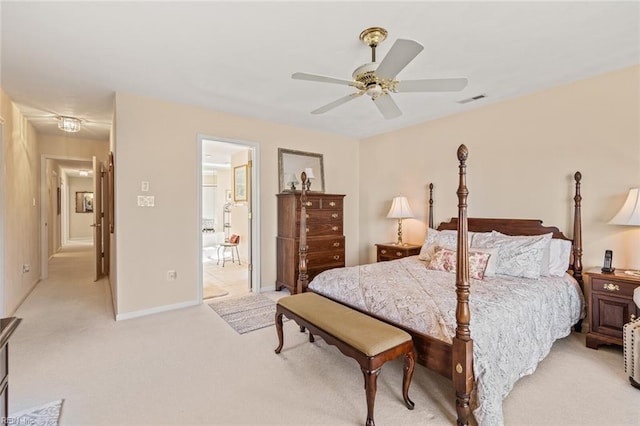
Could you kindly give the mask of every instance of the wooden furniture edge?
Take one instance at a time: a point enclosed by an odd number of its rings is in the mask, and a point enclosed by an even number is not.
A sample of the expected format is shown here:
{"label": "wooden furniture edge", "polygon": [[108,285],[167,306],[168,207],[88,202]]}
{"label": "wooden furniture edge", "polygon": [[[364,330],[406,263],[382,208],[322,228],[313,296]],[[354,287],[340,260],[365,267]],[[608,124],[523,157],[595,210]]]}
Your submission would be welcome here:
{"label": "wooden furniture edge", "polygon": [[[402,388],[403,401],[408,409],[413,410],[415,406],[414,402],[409,398],[408,393],[415,365],[415,358],[413,348],[413,339],[411,338],[373,355],[367,355],[357,349],[352,345],[320,327],[301,315],[282,305],[277,302],[275,317],[276,330],[279,341],[278,346],[275,350],[276,355],[280,353],[284,344],[283,315],[299,324],[301,331],[305,328],[309,331],[309,342],[314,342],[314,335],[322,337],[325,342],[336,347],[342,354],[355,360],[360,365],[364,378],[367,411],[366,426],[375,426],[374,415],[375,398],[377,389],[377,379],[382,367],[386,362],[404,356]],[[329,302],[343,306],[347,309],[358,311],[327,298]],[[365,313],[358,312],[362,315],[373,318]],[[353,329],[357,334],[358,330]],[[386,324],[389,322],[381,321]]]}

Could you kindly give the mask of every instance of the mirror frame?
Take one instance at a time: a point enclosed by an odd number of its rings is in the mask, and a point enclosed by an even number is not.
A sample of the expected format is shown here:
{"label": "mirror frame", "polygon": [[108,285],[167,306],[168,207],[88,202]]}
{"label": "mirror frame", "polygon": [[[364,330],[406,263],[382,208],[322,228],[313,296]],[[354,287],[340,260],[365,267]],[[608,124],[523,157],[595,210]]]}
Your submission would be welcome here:
{"label": "mirror frame", "polygon": [[[294,173],[300,182],[300,175],[305,168],[309,167],[313,168],[315,177],[311,182],[310,192],[314,192],[325,193],[325,187],[323,154],[314,153],[280,148],[278,148],[279,191],[280,193],[287,192],[294,192],[287,186],[286,177]],[[301,181],[295,191],[300,191]]]}
{"label": "mirror frame", "polygon": [[93,208],[93,200],[94,196],[93,192],[89,191],[76,191],[75,196],[76,194],[75,201],[75,213],[93,213],[94,209]]}

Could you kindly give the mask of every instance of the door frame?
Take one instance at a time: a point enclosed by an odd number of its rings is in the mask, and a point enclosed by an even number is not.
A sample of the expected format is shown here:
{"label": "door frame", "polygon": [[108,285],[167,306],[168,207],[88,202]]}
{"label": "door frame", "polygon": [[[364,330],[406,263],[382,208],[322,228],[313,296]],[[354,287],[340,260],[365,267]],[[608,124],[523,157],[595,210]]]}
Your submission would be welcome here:
{"label": "door frame", "polygon": [[[41,154],[40,165],[40,227],[41,271],[40,280],[48,279],[48,263],[49,259],[48,250],[48,223],[47,225],[48,212],[51,207],[48,202],[46,181],[47,177],[46,172],[46,160],[68,160],[75,161],[92,162],[92,157],[87,158],[48,154]],[[62,226],[60,226],[61,234],[61,241],[65,241],[62,232]],[[66,208],[63,204],[62,209]],[[68,189],[68,184],[64,184],[66,185]]]}
{"label": "door frame", "polygon": [[197,227],[198,269],[197,290],[198,300],[201,304],[203,300],[202,231],[201,227],[202,211],[202,176],[203,172],[202,157],[202,150],[203,140],[211,140],[243,146],[252,151],[251,167],[248,168],[250,174],[249,178],[250,184],[249,213],[249,255],[247,264],[250,272],[251,293],[260,293],[259,281],[260,273],[260,211],[257,207],[259,204],[255,201],[260,199],[259,174],[260,169],[259,162],[259,144],[255,142],[216,137],[202,134],[198,134],[196,151],[198,167],[196,167],[197,174],[196,178],[197,186]]}

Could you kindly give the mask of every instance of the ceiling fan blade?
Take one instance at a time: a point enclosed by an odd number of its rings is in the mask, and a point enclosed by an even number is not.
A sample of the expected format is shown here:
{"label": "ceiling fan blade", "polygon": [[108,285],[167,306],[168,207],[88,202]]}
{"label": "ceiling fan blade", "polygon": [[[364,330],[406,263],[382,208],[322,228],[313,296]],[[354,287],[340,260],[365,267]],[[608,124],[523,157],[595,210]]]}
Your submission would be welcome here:
{"label": "ceiling fan blade", "polygon": [[407,80],[398,82],[396,89],[397,92],[436,92],[459,91],[465,88],[468,82],[467,78],[446,78],[444,79],[433,79]]}
{"label": "ceiling fan blade", "polygon": [[310,113],[312,114],[320,114],[324,113],[345,103],[362,95],[365,92],[356,92],[341,98],[315,110]]}
{"label": "ceiling fan blade", "polygon": [[375,104],[386,120],[399,117],[402,113],[397,105],[394,101],[389,93],[384,93],[373,99]]}
{"label": "ceiling fan blade", "polygon": [[353,81],[340,79],[324,76],[305,73],[297,72],[291,75],[293,79],[327,83],[340,84],[350,86],[356,86],[357,83]]}
{"label": "ceiling fan blade", "polygon": [[422,45],[416,41],[403,39],[397,39],[385,57],[380,63],[376,70],[376,74],[379,78],[388,79],[392,79],[425,48]]}

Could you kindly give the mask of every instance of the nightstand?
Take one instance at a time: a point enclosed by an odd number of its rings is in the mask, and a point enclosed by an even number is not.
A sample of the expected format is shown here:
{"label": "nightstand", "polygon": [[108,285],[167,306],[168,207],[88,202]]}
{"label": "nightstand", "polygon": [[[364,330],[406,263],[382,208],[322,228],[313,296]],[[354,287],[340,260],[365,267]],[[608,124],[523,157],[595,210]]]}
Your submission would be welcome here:
{"label": "nightstand", "polygon": [[625,274],[623,270],[617,270],[611,274],[602,273],[598,268],[586,272],[589,282],[587,296],[589,307],[589,332],[586,337],[586,346],[593,349],[597,349],[599,345],[606,344],[623,345],[623,325],[640,314],[633,300],[634,289],[640,286],[640,278]]}
{"label": "nightstand", "polygon": [[387,243],[383,244],[376,244],[377,250],[377,262],[386,261],[417,255],[420,253],[421,246],[409,244],[405,245],[398,245],[391,243]]}

